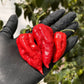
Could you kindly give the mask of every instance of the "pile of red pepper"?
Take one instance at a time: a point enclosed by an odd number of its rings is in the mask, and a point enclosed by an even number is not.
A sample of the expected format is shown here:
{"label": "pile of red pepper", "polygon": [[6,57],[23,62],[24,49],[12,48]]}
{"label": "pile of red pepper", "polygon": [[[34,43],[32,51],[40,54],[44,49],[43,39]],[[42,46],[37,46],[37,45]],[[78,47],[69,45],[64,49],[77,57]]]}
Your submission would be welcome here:
{"label": "pile of red pepper", "polygon": [[54,34],[52,29],[50,27],[43,24],[39,24],[35,26],[34,27],[32,31],[32,33],[30,33],[20,34],[16,41],[21,57],[30,65],[34,68],[38,70],[41,74],[43,74],[42,65],[43,63],[47,69],[48,67],[49,69],[49,65],[51,62],[52,59],[54,64],[56,62],[61,58],[61,57],[64,53],[66,48],[66,42],[67,44],[66,38],[66,34],[62,32],[57,32]]}

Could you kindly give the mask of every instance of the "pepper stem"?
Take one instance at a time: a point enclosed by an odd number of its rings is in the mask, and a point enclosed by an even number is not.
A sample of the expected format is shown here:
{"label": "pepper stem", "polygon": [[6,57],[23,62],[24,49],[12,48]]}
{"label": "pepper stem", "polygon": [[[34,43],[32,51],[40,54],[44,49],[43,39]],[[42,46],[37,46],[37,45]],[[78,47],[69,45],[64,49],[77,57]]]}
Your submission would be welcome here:
{"label": "pepper stem", "polygon": [[27,24],[26,29],[27,31],[28,29],[31,33],[32,29],[29,24],[28,26]]}
{"label": "pepper stem", "polygon": [[39,16],[38,16],[36,21],[36,25],[39,24],[39,19],[46,14],[45,12],[43,13]]}
{"label": "pepper stem", "polygon": [[70,31],[75,32],[75,30],[71,29],[63,29],[65,30],[61,30],[61,32],[66,31]]}

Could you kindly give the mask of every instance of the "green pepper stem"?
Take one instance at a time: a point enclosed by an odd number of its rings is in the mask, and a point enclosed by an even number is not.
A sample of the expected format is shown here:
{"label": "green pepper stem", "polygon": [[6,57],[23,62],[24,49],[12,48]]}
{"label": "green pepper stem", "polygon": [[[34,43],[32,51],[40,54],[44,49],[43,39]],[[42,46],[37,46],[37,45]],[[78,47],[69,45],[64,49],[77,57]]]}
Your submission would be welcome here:
{"label": "green pepper stem", "polygon": [[27,31],[28,29],[31,33],[32,29],[29,24],[28,26],[27,24],[26,29]]}
{"label": "green pepper stem", "polygon": [[70,29],[63,29],[65,30],[61,30],[61,32],[68,31],[76,32],[74,31],[76,30]]}
{"label": "green pepper stem", "polygon": [[46,14],[45,12],[43,13],[39,16],[38,17],[36,21],[36,25],[39,24],[39,20],[42,16]]}

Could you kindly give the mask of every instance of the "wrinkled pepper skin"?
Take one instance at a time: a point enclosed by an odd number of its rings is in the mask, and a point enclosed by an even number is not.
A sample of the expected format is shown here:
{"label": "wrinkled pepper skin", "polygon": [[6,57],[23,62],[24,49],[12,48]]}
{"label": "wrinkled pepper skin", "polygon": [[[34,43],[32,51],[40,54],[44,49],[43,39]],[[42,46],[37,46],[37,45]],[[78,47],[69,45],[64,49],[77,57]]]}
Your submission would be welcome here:
{"label": "wrinkled pepper skin", "polygon": [[54,35],[53,31],[50,27],[43,24],[39,24],[35,26],[34,27],[32,33],[34,37],[35,41],[36,39],[37,44],[40,48],[42,53],[42,58],[43,64],[47,67],[45,68],[49,68],[49,65],[52,59],[53,54],[54,40]]}
{"label": "wrinkled pepper skin", "polygon": [[24,34],[20,34],[16,41],[20,54],[23,59],[30,65],[34,68],[38,70],[42,75],[43,73],[42,66],[42,62],[41,51],[39,47],[35,44],[34,39],[31,33],[26,33]]}
{"label": "wrinkled pepper skin", "polygon": [[53,31],[50,27],[43,24],[39,24],[35,26],[34,27],[32,31],[32,33],[30,33],[20,34],[18,38],[16,40],[17,45],[21,56],[26,62],[34,68],[38,70],[42,75],[43,73],[42,67],[42,63],[44,64],[46,68],[49,68],[49,64],[50,64],[52,59],[53,59],[53,63],[57,62],[61,57],[64,53],[66,48],[67,42],[66,34],[62,32],[59,32],[53,33]]}
{"label": "wrinkled pepper skin", "polygon": [[57,62],[61,57],[64,53],[66,48],[67,42],[67,38],[65,33],[61,32],[57,32],[54,34],[54,38],[55,46],[56,50],[53,58],[53,63]]}

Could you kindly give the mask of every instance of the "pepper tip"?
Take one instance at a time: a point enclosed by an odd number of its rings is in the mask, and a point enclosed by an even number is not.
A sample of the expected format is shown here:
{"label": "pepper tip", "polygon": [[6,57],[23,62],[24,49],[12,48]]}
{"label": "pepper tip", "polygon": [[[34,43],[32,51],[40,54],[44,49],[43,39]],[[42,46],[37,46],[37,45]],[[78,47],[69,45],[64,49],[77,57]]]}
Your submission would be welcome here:
{"label": "pepper tip", "polygon": [[46,66],[44,67],[49,68],[49,65],[47,64],[44,65]]}
{"label": "pepper tip", "polygon": [[44,74],[42,69],[41,69],[39,71],[43,76]]}

